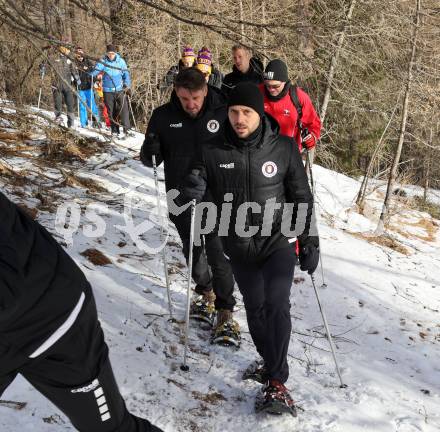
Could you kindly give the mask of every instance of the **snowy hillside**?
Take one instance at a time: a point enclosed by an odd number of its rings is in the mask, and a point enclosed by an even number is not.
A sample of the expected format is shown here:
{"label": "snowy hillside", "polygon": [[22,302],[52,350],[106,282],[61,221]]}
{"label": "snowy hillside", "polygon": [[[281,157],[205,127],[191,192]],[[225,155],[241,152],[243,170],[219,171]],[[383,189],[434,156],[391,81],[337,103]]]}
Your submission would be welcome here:
{"label": "snowy hillside", "polygon": [[[93,286],[116,377],[130,410],[149,419],[167,432],[236,432],[276,432],[280,431],[323,432],[436,432],[440,430],[440,256],[439,223],[425,213],[396,208],[387,242],[373,234],[381,204],[381,189],[376,190],[368,199],[368,219],[355,211],[353,204],[359,185],[358,181],[317,166],[313,169],[317,187],[324,276],[327,287],[322,288],[321,269],[315,274],[319,290],[336,345],[343,378],[348,388],[340,389],[310,278],[298,270],[291,294],[293,330],[289,353],[290,377],[286,385],[301,408],[298,418],[254,415],[253,403],[259,384],[240,381],[242,371],[257,356],[248,331],[241,297],[237,289],[235,294],[238,301],[236,317],[241,325],[243,340],[240,350],[209,345],[209,333],[192,322],[190,329],[189,373],[180,370],[183,353],[183,324],[170,322],[160,254],[153,254],[138,249],[126,228],[131,220],[136,227],[157,208],[152,170],[146,168],[137,160],[143,136],[115,142],[78,140],[76,147],[61,152],[47,146],[42,132],[15,138],[12,124],[4,124],[0,136],[0,187],[13,201],[26,205],[66,248],[85,273]],[[0,403],[0,431],[5,432],[47,432],[73,429],[63,415],[23,379],[19,377],[2,396],[2,400],[25,402],[26,406],[18,411],[13,404]],[[172,298],[176,318],[183,320],[186,297],[186,270],[177,234],[172,228],[167,250],[171,264]],[[147,225],[141,239],[152,246],[158,244],[158,228]],[[80,206],[70,205],[71,215],[81,212],[79,220],[63,220],[60,205],[68,201]],[[132,198],[134,210],[124,216],[124,202]],[[98,213],[106,225],[92,223],[88,217]],[[71,242],[64,234],[71,232]],[[96,135],[90,131],[83,135]]]}

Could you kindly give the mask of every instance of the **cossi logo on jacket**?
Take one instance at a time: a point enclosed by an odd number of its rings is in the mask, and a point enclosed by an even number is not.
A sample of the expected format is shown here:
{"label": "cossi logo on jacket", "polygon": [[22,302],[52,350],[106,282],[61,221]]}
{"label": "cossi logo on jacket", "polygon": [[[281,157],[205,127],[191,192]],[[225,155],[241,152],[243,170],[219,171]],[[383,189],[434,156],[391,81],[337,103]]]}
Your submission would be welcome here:
{"label": "cossi logo on jacket", "polygon": [[262,166],[262,172],[265,177],[269,178],[274,177],[277,173],[278,168],[277,167],[276,163],[271,161],[266,161]]}
{"label": "cossi logo on jacket", "polygon": [[171,128],[182,128],[183,126],[182,122],[178,123],[172,123],[168,126]]}

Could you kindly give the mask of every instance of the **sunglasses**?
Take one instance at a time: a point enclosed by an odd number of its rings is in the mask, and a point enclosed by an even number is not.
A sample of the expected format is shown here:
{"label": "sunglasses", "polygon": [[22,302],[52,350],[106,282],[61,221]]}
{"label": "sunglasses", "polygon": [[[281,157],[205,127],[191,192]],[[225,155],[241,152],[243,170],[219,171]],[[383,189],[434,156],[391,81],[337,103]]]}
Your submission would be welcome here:
{"label": "sunglasses", "polygon": [[280,88],[282,84],[281,82],[281,84],[277,84],[273,85],[267,84],[265,82],[265,87],[268,89],[275,89],[275,90]]}

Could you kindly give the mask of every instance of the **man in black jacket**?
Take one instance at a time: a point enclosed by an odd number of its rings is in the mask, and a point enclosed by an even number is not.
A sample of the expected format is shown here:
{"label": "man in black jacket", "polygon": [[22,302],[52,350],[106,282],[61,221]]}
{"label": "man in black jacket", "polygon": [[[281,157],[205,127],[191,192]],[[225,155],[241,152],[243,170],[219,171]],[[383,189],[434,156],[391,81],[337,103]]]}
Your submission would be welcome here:
{"label": "man in black jacket", "polygon": [[[226,104],[220,91],[207,85],[203,74],[193,67],[179,72],[174,83],[175,88],[170,102],[159,107],[153,111],[145,136],[145,140],[141,150],[141,160],[147,167],[152,167],[152,155],[156,156],[157,165],[164,162],[166,190],[178,189],[191,164],[192,159],[200,147],[204,147],[220,133],[220,126],[226,118]],[[213,342],[224,341],[239,345],[239,326],[232,318],[232,313],[235,302],[233,295],[234,282],[231,268],[223,253],[221,242],[214,232],[205,237],[205,247],[194,246],[193,277],[196,284],[196,293],[191,306],[191,315],[214,325],[215,309],[217,313],[217,321],[213,336]],[[190,214],[189,209],[178,216],[169,213],[170,219],[175,225],[182,241],[185,258],[189,258]]]}
{"label": "man in black jacket", "polygon": [[76,64],[80,80],[80,84],[78,86],[78,93],[80,98],[79,109],[80,123],[81,127],[86,127],[88,124],[88,110],[92,112],[92,126],[97,128],[99,119],[98,108],[95,99],[92,74],[94,66],[90,59],[84,57],[84,50],[80,47],[76,47]]}
{"label": "man in black jacket", "polygon": [[[70,49],[64,45],[57,48],[52,48],[48,56],[48,60],[50,68],[52,94],[53,94],[55,117],[55,121],[62,124],[62,111],[63,99],[67,109],[67,127],[73,127],[75,114],[74,99],[71,86],[72,82],[76,82],[79,86],[80,81],[76,67],[70,57]],[[44,73],[46,65],[44,63],[39,67],[42,74]]]}
{"label": "man in black jacket", "polygon": [[232,47],[233,67],[233,71],[224,77],[221,89],[226,95],[238,84],[242,82],[251,82],[257,85],[263,82],[263,77],[264,67],[260,60],[252,56],[250,49],[241,45],[235,45]]}
{"label": "man in black jacket", "polygon": [[19,373],[40,392],[59,408],[70,420],[76,429],[83,432],[161,432],[146,420],[134,416],[129,413],[119,392],[108,356],[108,350],[97,316],[96,307],[91,287],[80,269],[48,232],[0,192],[0,396]]}
{"label": "man in black jacket", "polygon": [[[229,257],[235,278],[243,297],[250,334],[262,359],[251,365],[243,375],[243,379],[253,379],[265,384],[256,403],[256,410],[274,413],[290,412],[296,415],[294,403],[284,384],[287,380],[289,371],[287,357],[291,330],[290,307],[290,292],[296,260],[295,239],[299,240],[299,258],[301,269],[313,274],[318,264],[319,239],[311,233],[313,201],[298,148],[289,137],[278,135],[278,124],[264,114],[263,97],[256,86],[250,83],[243,83],[236,86],[231,92],[228,104],[228,119],[225,123],[224,134],[202,148],[198,160],[182,186],[183,196],[187,199],[203,200],[207,191],[218,208],[223,205],[224,199],[233,204],[228,227],[219,220],[219,233],[223,242],[225,254]],[[295,230],[291,231],[292,222],[296,223]]]}

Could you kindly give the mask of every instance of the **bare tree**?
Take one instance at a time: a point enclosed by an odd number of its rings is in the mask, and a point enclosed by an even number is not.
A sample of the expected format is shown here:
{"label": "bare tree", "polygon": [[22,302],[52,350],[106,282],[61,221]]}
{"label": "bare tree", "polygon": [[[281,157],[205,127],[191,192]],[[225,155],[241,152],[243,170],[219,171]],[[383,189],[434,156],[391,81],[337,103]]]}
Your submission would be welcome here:
{"label": "bare tree", "polygon": [[408,115],[408,108],[410,101],[412,84],[413,82],[413,71],[415,62],[417,45],[417,38],[419,29],[420,21],[421,0],[416,0],[416,8],[411,40],[411,52],[407,69],[407,79],[406,86],[402,108],[401,124],[399,137],[392,166],[391,166],[386,193],[380,218],[377,230],[379,231],[383,230],[389,210],[390,199],[393,190],[405,137]]}

